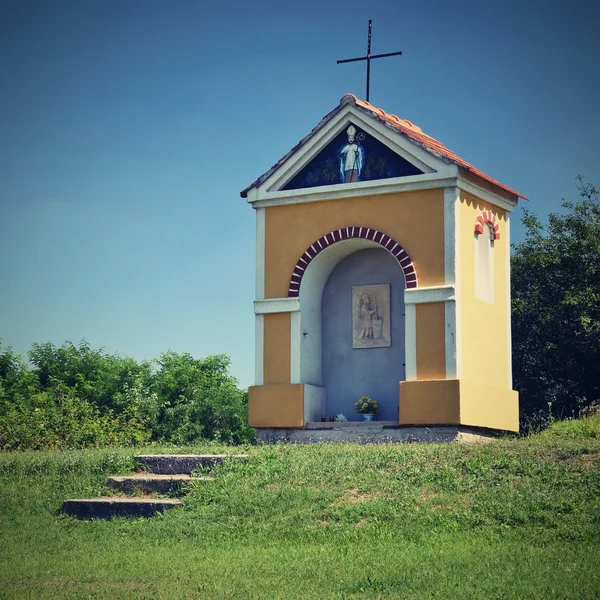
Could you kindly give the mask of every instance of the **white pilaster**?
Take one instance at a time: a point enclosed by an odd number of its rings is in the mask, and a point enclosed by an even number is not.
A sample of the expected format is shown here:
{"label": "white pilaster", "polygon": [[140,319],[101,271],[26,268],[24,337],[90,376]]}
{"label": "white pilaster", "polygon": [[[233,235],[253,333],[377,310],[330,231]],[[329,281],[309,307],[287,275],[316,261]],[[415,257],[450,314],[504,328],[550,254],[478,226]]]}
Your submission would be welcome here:
{"label": "white pilaster", "polygon": [[290,383],[294,384],[301,383],[301,363],[300,359],[301,353],[301,340],[302,336],[301,327],[301,314],[298,310],[290,313]]}
{"label": "white pilaster", "polygon": [[255,263],[256,267],[255,278],[255,300],[261,300],[265,298],[265,222],[266,218],[265,216],[266,208],[258,208],[256,211],[256,258]]}
{"label": "white pilaster", "polygon": [[447,301],[445,305],[445,343],[446,379],[452,379],[460,377],[461,366],[460,361],[461,354],[460,299],[460,260],[460,193],[458,187],[449,187],[444,189],[444,269],[445,285],[454,287],[454,294],[453,301]]}
{"label": "white pilaster", "polygon": [[264,379],[264,316],[260,313],[255,316],[255,385],[263,385]]}
{"label": "white pilaster", "polygon": [[416,304],[405,304],[405,376],[407,381],[413,381],[417,379],[416,358]]}
{"label": "white pilaster", "polygon": [[[264,299],[265,285],[265,213],[266,209],[262,208],[256,209],[256,251],[255,270],[255,299],[259,301]],[[256,314],[255,319],[255,385],[263,385],[264,377],[264,319],[263,314]]]}
{"label": "white pilaster", "polygon": [[512,370],[512,336],[511,313],[511,286],[510,263],[510,216],[507,212],[506,217],[506,222],[504,236],[505,251],[506,271],[506,284],[507,288],[506,293],[507,336],[507,381],[508,389],[512,390],[513,383]]}

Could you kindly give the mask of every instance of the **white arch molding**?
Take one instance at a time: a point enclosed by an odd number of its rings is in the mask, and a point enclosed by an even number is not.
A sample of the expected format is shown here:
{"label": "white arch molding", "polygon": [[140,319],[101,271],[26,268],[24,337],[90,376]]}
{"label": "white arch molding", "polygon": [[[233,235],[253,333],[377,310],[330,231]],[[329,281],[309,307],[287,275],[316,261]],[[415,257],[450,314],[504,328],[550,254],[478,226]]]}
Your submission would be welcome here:
{"label": "white arch molding", "polygon": [[[301,256],[294,269],[287,298],[264,298],[264,273],[261,269],[257,277],[257,298],[254,303],[256,318],[256,374],[255,385],[263,385],[263,374],[264,314],[290,312],[290,384],[304,384],[304,422],[319,420],[325,409],[325,390],[323,386],[322,359],[321,303],[324,288],[330,274],[338,263],[352,253],[365,249],[384,249],[393,256],[404,275],[406,289],[416,293],[418,289],[417,272],[410,256],[398,242],[381,231],[364,227],[346,227],[332,232],[313,243]],[[406,305],[406,320],[405,357],[408,375],[409,364],[414,362],[414,348],[408,348],[414,324],[410,322],[409,313],[412,306]],[[260,253],[262,258],[264,250],[261,246]]]}
{"label": "white arch molding", "polygon": [[313,258],[305,269],[299,289],[299,310],[291,313],[290,383],[303,383],[305,387],[304,404],[305,422],[318,420],[325,410],[325,389],[323,385],[322,360],[322,301],[323,291],[330,275],[335,267],[347,256],[364,249],[381,249],[382,245],[369,239],[351,238],[331,244]]}

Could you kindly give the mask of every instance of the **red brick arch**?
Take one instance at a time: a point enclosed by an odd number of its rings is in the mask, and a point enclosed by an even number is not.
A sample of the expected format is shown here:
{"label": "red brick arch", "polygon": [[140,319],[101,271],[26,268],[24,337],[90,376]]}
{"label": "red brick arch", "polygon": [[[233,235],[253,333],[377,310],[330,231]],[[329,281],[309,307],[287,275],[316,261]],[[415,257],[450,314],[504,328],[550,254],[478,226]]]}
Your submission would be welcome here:
{"label": "red brick arch", "polygon": [[490,210],[485,210],[480,212],[476,218],[474,231],[478,234],[482,234],[486,225],[488,225],[493,231],[494,236],[494,240],[500,240],[499,225],[496,217]]}
{"label": "red brick arch", "polygon": [[308,247],[298,261],[292,273],[287,297],[298,297],[302,278],[310,262],[321,252],[331,245],[346,239],[365,239],[374,241],[393,255],[404,272],[407,288],[414,288],[418,286],[417,274],[411,258],[398,242],[383,232],[365,227],[347,227],[335,230],[320,238]]}

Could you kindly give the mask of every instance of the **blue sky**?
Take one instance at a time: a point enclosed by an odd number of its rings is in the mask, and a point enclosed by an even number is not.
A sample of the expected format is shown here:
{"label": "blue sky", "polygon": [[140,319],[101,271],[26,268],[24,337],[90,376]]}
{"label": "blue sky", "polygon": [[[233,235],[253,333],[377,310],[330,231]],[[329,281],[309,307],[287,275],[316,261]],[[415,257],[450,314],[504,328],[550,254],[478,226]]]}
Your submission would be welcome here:
{"label": "blue sky", "polygon": [[[0,7],[0,338],[22,354],[35,342],[87,339],[93,347],[142,360],[171,349],[201,356],[225,352],[232,358],[232,372],[244,386],[252,384],[254,364],[254,212],[238,194],[300,140],[349,91],[365,99],[365,63],[336,65],[336,59],[365,55],[368,18],[373,20],[373,54],[402,50],[404,56],[375,61],[372,66],[371,103],[415,123],[483,171],[532,198],[528,207],[542,216],[559,209],[562,196],[576,198],[576,174],[600,185],[600,135],[598,6],[582,0],[566,3],[501,1],[404,3],[399,1],[205,1],[55,1],[5,0]],[[523,239],[519,208],[513,220],[513,242]]]}

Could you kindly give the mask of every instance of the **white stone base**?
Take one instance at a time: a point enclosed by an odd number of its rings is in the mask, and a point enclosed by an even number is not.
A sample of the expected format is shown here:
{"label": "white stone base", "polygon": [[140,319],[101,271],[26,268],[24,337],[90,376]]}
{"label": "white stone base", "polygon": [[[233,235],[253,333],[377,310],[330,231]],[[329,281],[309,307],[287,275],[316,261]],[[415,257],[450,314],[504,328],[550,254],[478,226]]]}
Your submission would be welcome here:
{"label": "white stone base", "polygon": [[295,443],[299,444],[320,443],[418,443],[473,442],[490,441],[498,437],[498,433],[475,428],[452,426],[401,426],[394,422],[347,422],[343,423],[321,422],[312,422],[300,429],[268,428],[257,429],[257,439],[264,443]]}

